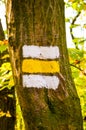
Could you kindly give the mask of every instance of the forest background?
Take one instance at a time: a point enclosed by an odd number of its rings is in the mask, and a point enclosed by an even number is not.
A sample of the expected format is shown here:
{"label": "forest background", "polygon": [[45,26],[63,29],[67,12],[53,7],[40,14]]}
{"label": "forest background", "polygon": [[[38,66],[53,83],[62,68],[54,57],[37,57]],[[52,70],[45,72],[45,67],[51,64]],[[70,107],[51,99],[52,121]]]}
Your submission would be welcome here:
{"label": "forest background", "polygon": [[[75,84],[78,94],[80,98],[82,111],[84,125],[83,126],[84,130],[86,130],[86,0],[65,0],[65,15],[66,31],[67,43],[69,55],[71,70],[72,70],[72,74]],[[8,47],[7,30],[4,24],[5,18],[3,22],[3,20],[1,21],[4,29],[5,38],[2,31],[2,36],[0,36],[0,93],[2,93],[5,89],[7,92],[5,96],[3,96],[4,99],[5,97],[6,101],[8,96],[11,100],[12,99],[14,98],[13,91],[14,84],[13,80],[11,67],[9,58]],[[17,98],[16,96],[17,103],[16,101],[16,114],[17,119],[15,129],[18,130],[18,128],[22,127],[22,130],[24,129],[24,126],[21,112]],[[10,118],[13,115],[8,110],[4,112],[0,109],[0,117],[1,117],[5,115]],[[4,0],[1,0],[0,2],[0,6],[4,6],[5,8],[5,4]]]}

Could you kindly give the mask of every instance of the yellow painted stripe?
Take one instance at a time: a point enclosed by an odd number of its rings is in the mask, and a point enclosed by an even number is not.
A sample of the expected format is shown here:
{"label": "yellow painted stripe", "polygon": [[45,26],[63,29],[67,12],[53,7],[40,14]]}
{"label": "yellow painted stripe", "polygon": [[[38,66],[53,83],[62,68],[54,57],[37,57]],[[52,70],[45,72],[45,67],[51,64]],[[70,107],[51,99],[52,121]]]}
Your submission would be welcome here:
{"label": "yellow painted stripe", "polygon": [[54,60],[52,61],[46,61],[38,60],[28,59],[24,59],[22,65],[22,72],[27,73],[56,73],[60,71],[59,62]]}

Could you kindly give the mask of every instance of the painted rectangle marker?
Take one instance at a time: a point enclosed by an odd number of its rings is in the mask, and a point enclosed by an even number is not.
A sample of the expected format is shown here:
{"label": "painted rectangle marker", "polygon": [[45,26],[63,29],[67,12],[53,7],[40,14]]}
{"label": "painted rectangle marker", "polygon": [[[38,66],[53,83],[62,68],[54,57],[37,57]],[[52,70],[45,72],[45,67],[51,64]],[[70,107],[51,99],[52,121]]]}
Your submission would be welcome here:
{"label": "painted rectangle marker", "polygon": [[30,87],[34,88],[32,87],[37,88],[45,88],[52,89],[53,87],[54,90],[58,88],[59,84],[59,80],[57,76],[51,76],[37,75],[29,74],[31,75],[23,75],[23,87],[25,87],[32,88]]}
{"label": "painted rectangle marker", "polygon": [[[59,73],[60,72],[59,61],[58,62],[59,54],[59,48],[56,46],[42,46],[28,45],[24,45],[22,51],[23,49],[23,55],[22,68],[23,76],[22,74],[23,82],[23,87],[25,87],[32,88],[30,87],[39,88],[45,88],[43,87],[50,89],[57,89],[59,85],[60,80],[59,80],[58,76],[53,75],[56,73]],[[51,75],[52,73],[52,77]]]}
{"label": "painted rectangle marker", "polygon": [[22,72],[25,73],[53,73],[51,74],[56,73],[58,73],[60,71],[59,62],[55,60],[53,61],[46,61],[42,60],[44,61],[40,60],[28,59],[24,59],[22,65]]}
{"label": "painted rectangle marker", "polygon": [[39,59],[58,59],[59,57],[59,48],[56,46],[42,46],[28,45],[24,45],[23,48],[23,57],[26,58],[28,57],[29,59],[29,57]]}

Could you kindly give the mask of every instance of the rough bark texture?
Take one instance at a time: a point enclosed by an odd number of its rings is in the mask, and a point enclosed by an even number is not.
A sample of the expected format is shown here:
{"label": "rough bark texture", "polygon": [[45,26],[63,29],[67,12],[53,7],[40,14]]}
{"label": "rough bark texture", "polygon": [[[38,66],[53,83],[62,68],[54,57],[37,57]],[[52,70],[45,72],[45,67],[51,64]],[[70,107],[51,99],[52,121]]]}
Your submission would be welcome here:
{"label": "rough bark texture", "polygon": [[0,21],[0,40],[4,40],[5,39],[5,35],[2,27],[1,18]]}
{"label": "rough bark texture", "polygon": [[[68,55],[66,44],[65,35],[65,30],[64,9],[64,4],[63,0],[12,0],[8,0],[7,7],[7,18],[9,38],[9,48],[14,77],[15,83],[23,115],[25,122],[25,126],[26,130],[82,130],[82,119],[81,112],[80,103],[73,81],[71,75],[71,71],[69,66]],[[55,90],[43,88],[38,89],[36,88],[24,88],[22,85],[22,58],[23,60],[22,53],[22,47],[24,44],[31,45],[41,45],[43,46],[56,45],[59,47],[60,51],[60,60],[59,58],[60,66],[60,72],[63,78],[62,79],[59,75],[60,80],[60,84],[58,89]]]}

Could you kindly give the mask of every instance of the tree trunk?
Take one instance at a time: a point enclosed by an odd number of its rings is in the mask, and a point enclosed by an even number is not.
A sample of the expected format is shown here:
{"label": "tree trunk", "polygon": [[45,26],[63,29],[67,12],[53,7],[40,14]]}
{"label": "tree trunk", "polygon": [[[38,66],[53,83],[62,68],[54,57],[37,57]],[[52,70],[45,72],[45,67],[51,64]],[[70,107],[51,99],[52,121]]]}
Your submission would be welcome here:
{"label": "tree trunk", "polygon": [[25,124],[25,130],[83,130],[82,125],[82,119],[80,103],[74,84],[73,80],[71,76],[71,72],[69,64],[68,55],[66,44],[65,31],[64,6],[63,0],[26,0],[20,1],[22,0],[8,0],[7,5],[7,19],[9,39],[9,48],[11,61],[13,72],[15,84],[22,111]]}
{"label": "tree trunk", "polygon": [[0,40],[4,40],[5,39],[5,35],[2,27],[1,18],[0,21]]}

